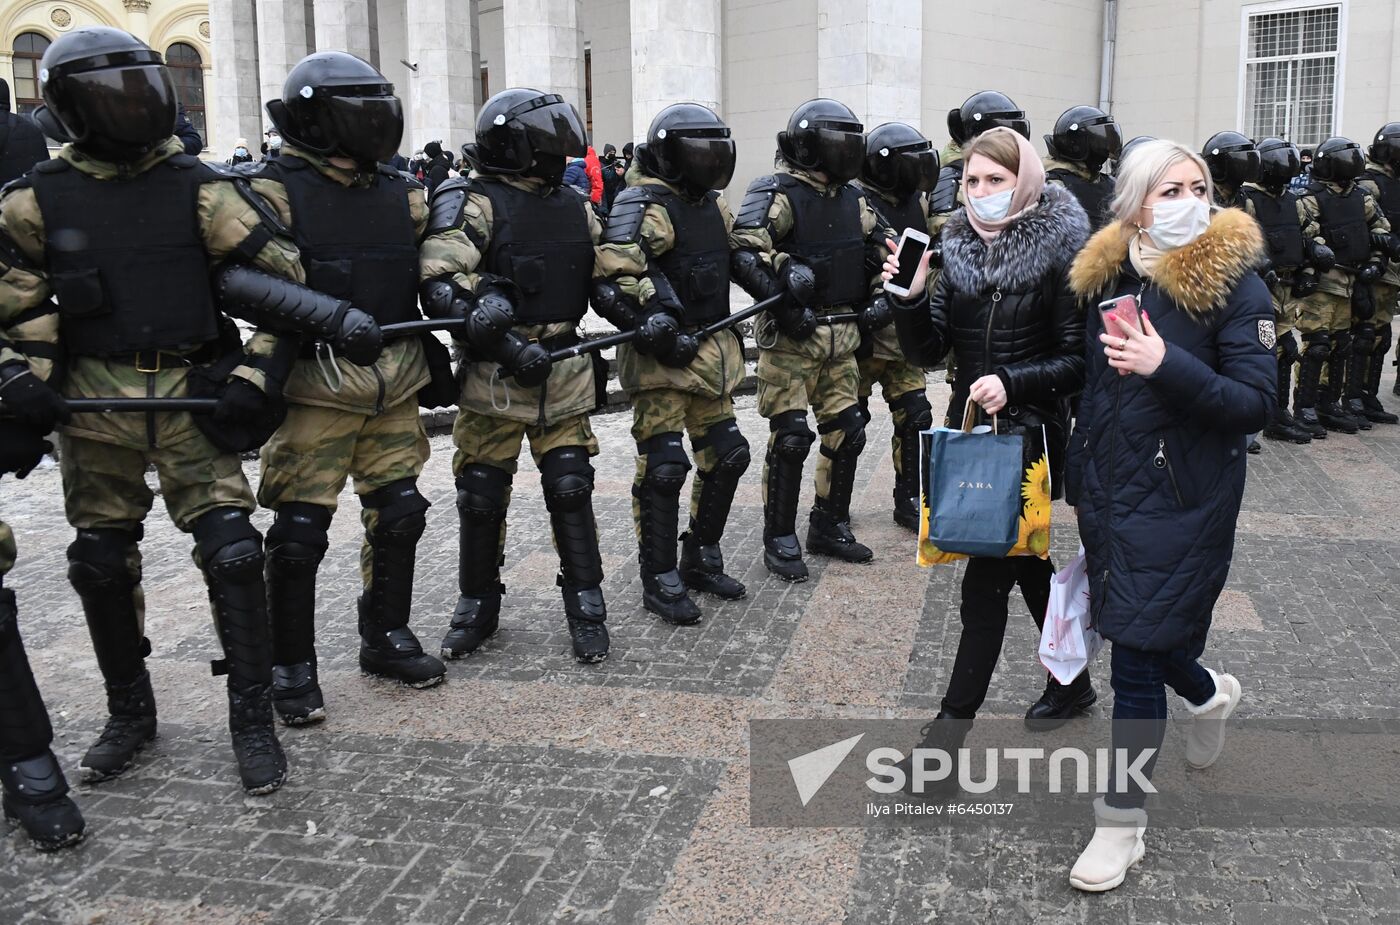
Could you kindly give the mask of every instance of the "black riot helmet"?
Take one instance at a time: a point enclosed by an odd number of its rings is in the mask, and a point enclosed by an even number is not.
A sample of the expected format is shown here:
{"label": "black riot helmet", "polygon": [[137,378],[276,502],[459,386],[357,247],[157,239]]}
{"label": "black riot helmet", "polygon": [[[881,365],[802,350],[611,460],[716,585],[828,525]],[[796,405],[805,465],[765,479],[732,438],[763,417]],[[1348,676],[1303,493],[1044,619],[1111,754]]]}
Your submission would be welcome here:
{"label": "black riot helmet", "polygon": [[80,150],[100,159],[121,162],[135,161],[173,135],[178,105],[173,82],[159,54],[126,31],[108,27],[83,26],[66,33],[51,44],[40,61],[39,80],[46,109],[40,120],[46,131],[73,144]]}
{"label": "black riot helmet", "polygon": [[1316,147],[1312,167],[1312,176],[1318,179],[1341,183],[1347,183],[1361,176],[1364,171],[1364,156],[1359,144],[1346,137],[1336,136],[1327,139]]}
{"label": "black riot helmet", "polygon": [[462,146],[464,155],[480,172],[536,177],[556,186],[561,182],[568,157],[585,157],[587,148],[586,131],[575,107],[557,94],[549,94],[530,88],[511,88],[493,95],[482,107],[477,118],[475,143]]}
{"label": "black riot helmet", "polygon": [[958,108],[949,111],[947,122],[950,136],[955,143],[961,146],[988,129],[999,126],[1009,128],[1030,139],[1030,126],[1025,112],[1006,95],[998,91],[984,90],[972,95]]}
{"label": "black riot helmet", "polygon": [[1389,167],[1392,171],[1400,171],[1400,122],[1391,122],[1383,126],[1374,136],[1374,140],[1367,150],[1369,158],[1375,163]]}
{"label": "black riot helmet", "polygon": [[271,100],[265,105],[271,120],[284,139],[305,150],[325,156],[350,158],[363,170],[392,158],[401,141],[404,125],[402,103],[394,94],[392,84],[368,62],[346,52],[327,51],[310,54],[297,63],[284,81],[281,100]]}
{"label": "black riot helmet", "polygon": [[724,189],[732,179],[735,165],[736,153],[729,127],[710,109],[695,103],[679,103],[665,107],[651,121],[646,142],[633,149],[642,170],[648,174],[680,188],[689,195],[698,198],[711,190]]}
{"label": "black riot helmet", "polygon": [[1157,140],[1154,136],[1144,136],[1136,136],[1123,144],[1119,153],[1114,159],[1112,167],[1112,172],[1115,178],[1118,176],[1125,161],[1132,150],[1144,143]]}
{"label": "black riot helmet", "polygon": [[1281,192],[1302,169],[1301,156],[1298,147],[1291,142],[1278,138],[1270,137],[1258,143],[1257,148],[1260,157],[1259,184],[1274,194]]}
{"label": "black riot helmet", "polygon": [[1118,157],[1122,147],[1119,127],[1112,117],[1097,107],[1082,104],[1066,110],[1056,121],[1053,134],[1043,136],[1051,158],[1081,164],[1092,171],[1099,171],[1107,161]]}
{"label": "black riot helmet", "polygon": [[916,191],[929,192],[936,186],[939,170],[939,157],[932,147],[932,143],[913,127],[902,122],[887,122],[876,127],[866,135],[864,164],[860,176],[862,184],[900,199]]}
{"label": "black riot helmet", "polygon": [[1204,145],[1201,154],[1208,166],[1215,183],[1235,187],[1245,182],[1254,182],[1259,178],[1260,156],[1253,141],[1243,134],[1233,131],[1224,131],[1211,136]]}
{"label": "black riot helmet", "polygon": [[790,117],[786,131],[780,132],[777,138],[780,152],[787,161],[800,168],[823,172],[832,183],[845,183],[859,175],[865,151],[862,123],[849,107],[833,99],[817,98],[801,104]]}

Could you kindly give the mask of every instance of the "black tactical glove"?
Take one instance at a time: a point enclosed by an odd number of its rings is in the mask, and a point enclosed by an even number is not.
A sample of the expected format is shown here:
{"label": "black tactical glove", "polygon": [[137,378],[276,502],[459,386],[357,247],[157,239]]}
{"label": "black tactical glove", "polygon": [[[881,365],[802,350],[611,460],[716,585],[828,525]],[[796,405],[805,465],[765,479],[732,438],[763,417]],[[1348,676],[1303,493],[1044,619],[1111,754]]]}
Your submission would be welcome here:
{"label": "black tactical glove", "polygon": [[336,351],[355,365],[366,367],[373,366],[378,360],[383,350],[383,335],[373,316],[348,305],[341,321],[338,334],[332,341],[332,345]]}
{"label": "black tactical glove", "polygon": [[45,454],[52,452],[53,446],[32,429],[12,419],[0,419],[0,474],[11,473],[22,479],[39,464]]}
{"label": "black tactical glove", "polygon": [[791,257],[785,262],[780,274],[780,279],[793,305],[800,308],[810,308],[815,301],[816,287],[815,274],[811,268]]}
{"label": "black tactical glove", "polygon": [[870,335],[885,327],[893,321],[893,311],[886,297],[882,294],[873,298],[859,313],[857,325],[863,335]]}
{"label": "black tactical glove", "polygon": [[1357,271],[1356,278],[1357,282],[1365,284],[1370,284],[1380,279],[1384,274],[1385,267],[1384,263],[1378,260],[1370,260]]}
{"label": "black tactical glove", "polygon": [[673,349],[677,338],[682,332],[679,322],[672,315],[662,312],[657,312],[647,316],[637,325],[634,344],[639,353],[660,358]]}
{"label": "black tactical glove", "polygon": [[514,330],[506,332],[493,355],[511,377],[523,387],[532,388],[543,384],[549,377],[552,367],[549,351],[538,343],[530,341]]}
{"label": "black tactical glove", "polygon": [[683,368],[688,367],[698,354],[699,342],[695,335],[682,331],[675,339],[670,349],[660,354],[658,358],[663,365],[673,368]]}
{"label": "black tactical glove", "polygon": [[1276,286],[1280,278],[1275,266],[1271,263],[1260,269],[1260,275],[1265,284],[1271,288]]}
{"label": "black tactical glove", "polygon": [[1354,285],[1350,303],[1353,323],[1365,322],[1371,320],[1375,316],[1376,305],[1373,288],[1369,285]]}
{"label": "black tactical glove", "polygon": [[1300,272],[1295,277],[1291,291],[1292,296],[1296,298],[1304,298],[1316,292],[1320,283],[1320,276],[1314,272]]}
{"label": "black tactical glove", "polygon": [[810,308],[800,307],[795,308],[785,307],[774,311],[773,316],[779,329],[784,335],[794,340],[805,340],[809,338],[815,333],[817,326],[817,319],[815,314]]}
{"label": "black tactical glove", "polygon": [[66,423],[72,418],[64,398],[31,371],[27,363],[20,361],[13,361],[0,366],[0,401],[8,415],[43,436],[52,431],[58,422]]}
{"label": "black tactical glove", "polygon": [[1372,251],[1383,253],[1388,260],[1400,260],[1400,237],[1392,232],[1389,233],[1372,233],[1370,237]]}
{"label": "black tactical glove", "polygon": [[495,352],[505,336],[518,324],[513,304],[505,293],[494,288],[484,288],[478,293],[475,305],[468,314],[464,334],[466,342],[473,348],[489,355]]}
{"label": "black tactical glove", "polygon": [[256,424],[266,412],[268,407],[268,398],[264,392],[247,381],[237,377],[232,377],[225,386],[213,411],[213,422],[221,428],[233,428]]}
{"label": "black tactical glove", "polygon": [[1308,250],[1309,261],[1313,268],[1320,272],[1326,272],[1334,268],[1336,264],[1336,254],[1328,245],[1310,239],[1304,242]]}
{"label": "black tactical glove", "polygon": [[943,265],[943,245],[940,237],[933,242],[929,248],[931,269],[941,269]]}

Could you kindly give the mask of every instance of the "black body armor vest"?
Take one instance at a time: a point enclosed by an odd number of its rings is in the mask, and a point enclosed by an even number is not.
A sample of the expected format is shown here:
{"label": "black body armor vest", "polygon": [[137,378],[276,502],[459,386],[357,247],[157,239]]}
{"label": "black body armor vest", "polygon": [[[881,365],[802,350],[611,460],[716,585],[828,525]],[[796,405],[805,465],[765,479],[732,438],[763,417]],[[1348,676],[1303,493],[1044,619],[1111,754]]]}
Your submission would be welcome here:
{"label": "black body armor vest", "polygon": [[816,280],[815,308],[864,301],[868,293],[864,254],[865,243],[859,207],[861,194],[853,185],[845,184],[836,196],[826,196],[808,184],[790,175],[777,174],[778,187],[787,195],[793,214],[793,229],[785,240],[775,245],[777,249],[796,258],[812,269]]}
{"label": "black body armor vest", "polygon": [[1277,199],[1261,189],[1245,188],[1241,194],[1252,203],[1257,221],[1261,228],[1270,253],[1270,260],[1275,269],[1284,270],[1300,267],[1304,262],[1304,241],[1297,208],[1297,196],[1287,189]]}
{"label": "black body armor vest", "polygon": [[407,180],[396,171],[382,166],[370,187],[347,187],[324,175],[300,158],[284,157],[266,163],[264,173],[284,184],[292,213],[292,235],[299,249],[310,287],[347,301],[375,318],[381,326],[420,318],[417,301],[418,259],[414,226],[408,202]]}
{"label": "black body armor vest", "polygon": [[568,186],[561,186],[542,196],[490,178],[473,178],[468,189],[490,199],[493,212],[491,235],[480,270],[510,279],[519,287],[523,299],[515,308],[519,323],[531,325],[579,321],[587,311],[595,252],[582,195]]}
{"label": "black body armor vest", "polygon": [[897,203],[890,202],[884,195],[867,189],[867,201],[875,211],[883,224],[893,230],[897,240],[908,227],[927,234],[927,216],[920,197],[917,193],[909,195]]}
{"label": "black body armor vest", "polygon": [[1112,178],[1102,175],[1094,181],[1086,180],[1080,175],[1070,170],[1062,168],[1056,168],[1047,172],[1046,176],[1064,185],[1080,204],[1088,216],[1092,231],[1097,231],[1109,223],[1108,207],[1115,191],[1115,184]]}
{"label": "black body armor vest", "polygon": [[1321,183],[1314,183],[1310,188],[1320,207],[1320,221],[1322,233],[1329,247],[1335,252],[1338,264],[1344,267],[1358,268],[1369,261],[1371,253],[1369,228],[1365,215],[1365,192],[1359,185],[1353,184],[1349,193],[1338,195]]}
{"label": "black body armor vest", "polygon": [[719,193],[711,191],[699,202],[689,201],[675,193],[657,186],[648,185],[636,188],[647,190],[647,199],[665,208],[674,230],[674,240],[671,249],[654,260],[670,282],[684,307],[684,323],[689,325],[710,323],[729,316],[729,241],[723,217],[717,205]]}
{"label": "black body armor vest", "polygon": [[198,224],[198,194],[201,185],[216,176],[194,156],[176,155],[129,179],[99,180],[58,159],[42,162],[30,175],[45,228],[47,270],[60,310],[63,342],[69,354],[81,356],[113,356],[141,351],[195,347],[217,340],[220,318],[211,291],[208,260]]}
{"label": "black body armor vest", "polygon": [[1391,225],[1391,234],[1400,236],[1400,180],[1374,169],[1367,169],[1367,177],[1376,184],[1379,192],[1379,205]]}

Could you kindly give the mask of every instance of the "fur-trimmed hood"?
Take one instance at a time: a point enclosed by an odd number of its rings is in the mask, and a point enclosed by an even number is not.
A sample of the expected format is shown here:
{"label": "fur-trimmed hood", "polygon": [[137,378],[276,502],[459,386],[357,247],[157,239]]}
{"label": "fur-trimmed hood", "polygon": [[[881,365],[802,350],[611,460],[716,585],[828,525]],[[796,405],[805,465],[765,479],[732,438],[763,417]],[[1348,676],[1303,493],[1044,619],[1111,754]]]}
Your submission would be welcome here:
{"label": "fur-trimmed hood", "polygon": [[[1240,209],[1228,208],[1216,211],[1207,230],[1194,242],[1166,253],[1160,260],[1151,281],[1187,312],[1198,319],[1223,307],[1242,277],[1265,261],[1266,251],[1261,231],[1254,219]],[[1137,229],[1121,222],[1113,222],[1093,236],[1074,261],[1070,276],[1071,287],[1080,300],[1090,300],[1116,283],[1129,252],[1129,244]]]}
{"label": "fur-trimmed hood", "polygon": [[984,242],[967,219],[965,207],[951,217],[942,230],[943,270],[953,287],[964,292],[979,293],[993,286],[1012,291],[1024,291],[1034,288],[1052,267],[1069,263],[1088,238],[1090,225],[1085,212],[1073,195],[1059,185],[1047,185],[1037,206],[1025,213],[990,242]]}

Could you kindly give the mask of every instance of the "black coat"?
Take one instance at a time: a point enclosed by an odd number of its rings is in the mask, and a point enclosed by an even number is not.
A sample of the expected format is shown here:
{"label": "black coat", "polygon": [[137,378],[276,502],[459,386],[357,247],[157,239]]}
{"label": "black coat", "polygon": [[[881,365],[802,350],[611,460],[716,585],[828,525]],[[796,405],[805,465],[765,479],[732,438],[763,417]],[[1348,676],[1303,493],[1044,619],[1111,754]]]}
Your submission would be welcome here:
{"label": "black coat", "polygon": [[0,111],[0,186],[26,174],[36,163],[49,159],[47,143],[42,132],[36,123],[27,116]]}
{"label": "black coat", "polygon": [[[1102,636],[1143,651],[1169,651],[1203,645],[1214,606],[1228,575],[1245,478],[1247,436],[1265,426],[1276,404],[1273,310],[1268,288],[1253,270],[1264,248],[1256,223],[1237,209],[1219,211],[1202,238],[1163,257],[1150,283],[1143,283],[1126,259],[1129,231],[1112,224],[1092,239],[1071,271],[1074,286],[1091,307],[1086,319],[1087,373],[1067,474],[1067,500],[1076,506],[1090,581],[1092,618]],[[1108,365],[1098,335],[1104,330],[1096,306],[1100,301],[1136,293],[1158,334],[1168,343],[1165,358],[1152,377],[1122,376]]]}
{"label": "black coat", "polygon": [[1083,386],[1083,313],[1069,287],[1068,271],[1075,254],[1088,237],[1089,222],[1081,206],[1064,187],[1046,186],[1040,206],[1020,218],[988,244],[978,236],[961,208],[942,229],[943,269],[928,298],[912,305],[896,300],[895,323],[902,350],[915,365],[934,366],[951,349],[958,365],[945,423],[959,427],[971,384],[984,375],[996,374],[1007,391],[1007,408],[998,416],[1001,431],[1026,433],[1028,460],[1040,456],[1042,426],[1049,458],[1053,496],[1060,495],[1069,425],[1068,400]]}

